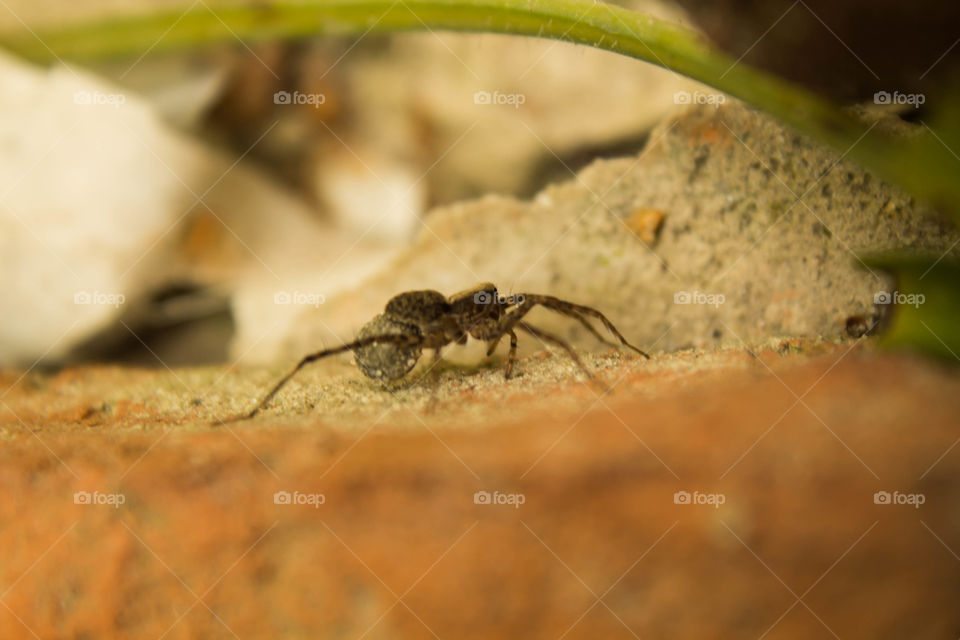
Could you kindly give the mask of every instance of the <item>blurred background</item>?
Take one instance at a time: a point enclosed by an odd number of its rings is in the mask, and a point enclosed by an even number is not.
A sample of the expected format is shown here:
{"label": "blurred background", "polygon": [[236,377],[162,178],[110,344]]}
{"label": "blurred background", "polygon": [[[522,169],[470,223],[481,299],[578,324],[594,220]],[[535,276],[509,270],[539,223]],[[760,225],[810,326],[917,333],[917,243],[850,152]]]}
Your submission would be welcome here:
{"label": "blurred background", "polygon": [[[722,291],[702,274],[724,274],[739,263],[745,278],[762,259],[742,261],[784,212],[802,210],[793,197],[778,205],[784,189],[806,193],[828,164],[793,182],[790,157],[753,159],[755,149],[719,115],[712,124],[721,136],[737,138],[741,157],[713,167],[697,144],[668,156],[679,169],[661,178],[683,201],[628,191],[618,203],[588,187],[590,206],[564,200],[580,213],[601,206],[641,241],[629,246],[585,235],[573,249],[557,244],[579,219],[540,213],[552,239],[542,244],[496,221],[510,201],[535,203],[550,184],[583,183],[576,173],[599,158],[638,157],[658,125],[669,139],[671,118],[692,108],[709,111],[736,101],[667,70],[601,51],[543,39],[424,32],[245,43],[240,40],[181,53],[156,53],[147,41],[138,55],[81,63],[57,57],[42,67],[5,54],[0,60],[2,94],[0,304],[11,312],[0,330],[0,366],[106,361],[177,365],[229,362],[268,362],[350,337],[393,294],[409,288],[437,288],[449,293],[492,278],[507,290],[576,291],[585,303],[612,307],[613,315],[650,345],[672,327],[662,348],[719,343],[730,336],[708,318],[676,317],[671,295],[710,282],[721,295],[745,298],[743,280]],[[700,30],[739,61],[764,68],[846,104],[860,104],[915,121],[953,85],[945,81],[956,67],[955,6],[934,2],[907,9],[896,3],[677,3],[640,0],[622,5]],[[766,313],[763,300],[739,315],[721,317],[740,336],[756,339],[775,333],[841,335],[851,317],[880,318],[869,297],[888,286],[876,273],[824,307],[811,299],[788,310],[794,317],[829,314],[829,319],[758,326],[746,316]],[[891,249],[922,244],[940,250],[953,243],[934,213],[886,191],[834,223],[819,209],[807,223],[827,228],[903,200],[910,223],[891,222],[883,239],[856,228],[841,237],[845,250]],[[132,8],[121,2],[73,3],[12,1],[0,17],[0,30],[41,32],[74,23],[162,11],[213,11],[215,6],[154,2]],[[747,227],[757,232],[726,252],[701,243],[658,247],[659,235],[676,229],[706,239],[705,227],[689,233],[706,195],[689,186],[696,180],[730,203],[755,199],[770,220],[741,222],[717,236],[729,241]],[[637,255],[636,262],[599,278],[541,260],[548,253],[590,271],[597,263],[569,257],[586,244],[595,253]],[[434,229],[444,226],[446,206],[485,197],[501,198],[453,225],[451,234],[487,238],[479,256],[469,239],[459,245]],[[633,319],[629,305],[609,302],[626,294],[647,296],[662,322]],[[450,250],[419,271],[402,266],[435,239]],[[746,175],[756,168],[777,178],[759,185],[719,184],[710,174]],[[887,89],[924,97],[922,103],[878,104],[873,94]],[[708,176],[681,175],[690,162]]]}
{"label": "blurred background", "polygon": [[[4,269],[0,289],[3,307],[17,310],[0,331],[0,365],[101,360],[178,365],[275,358],[297,315],[323,304],[382,270],[425,229],[432,208],[489,194],[528,199],[553,181],[566,180],[596,157],[637,154],[653,128],[675,105],[674,94],[694,84],[672,73],[610,54],[556,42],[502,36],[423,33],[226,45],[183,54],[150,55],[84,66],[64,60],[44,69],[4,55],[0,75],[3,86],[2,212]],[[37,27],[129,11],[126,6],[14,3],[1,23],[6,28]],[[684,14],[675,6],[645,2],[635,6],[678,20]],[[337,327],[341,333],[357,329],[354,318]],[[157,10],[177,3],[154,3]]]}

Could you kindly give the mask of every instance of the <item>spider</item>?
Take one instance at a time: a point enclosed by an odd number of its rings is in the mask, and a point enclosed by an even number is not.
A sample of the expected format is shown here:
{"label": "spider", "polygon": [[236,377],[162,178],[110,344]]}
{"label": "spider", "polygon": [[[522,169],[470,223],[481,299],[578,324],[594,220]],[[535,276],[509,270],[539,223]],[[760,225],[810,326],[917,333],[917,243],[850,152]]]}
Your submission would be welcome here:
{"label": "spider", "polygon": [[250,411],[227,421],[250,419],[260,412],[289,380],[305,365],[323,358],[353,350],[359,370],[368,377],[383,382],[401,380],[415,365],[424,349],[434,349],[435,358],[439,359],[439,349],[451,343],[465,345],[469,336],[488,343],[487,356],[492,354],[504,336],[510,336],[510,347],[505,369],[505,379],[510,379],[516,362],[517,340],[515,328],[562,348],[591,381],[597,381],[571,347],[564,340],[524,322],[524,317],[532,308],[539,305],[575,319],[594,336],[606,344],[618,346],[604,338],[587,320],[585,316],[598,319],[622,344],[648,359],[648,354],[629,343],[603,314],[595,309],[547,295],[525,294],[501,296],[493,283],[484,283],[448,297],[434,290],[410,291],[396,295],[387,303],[384,311],[362,327],[355,341],[307,355]]}

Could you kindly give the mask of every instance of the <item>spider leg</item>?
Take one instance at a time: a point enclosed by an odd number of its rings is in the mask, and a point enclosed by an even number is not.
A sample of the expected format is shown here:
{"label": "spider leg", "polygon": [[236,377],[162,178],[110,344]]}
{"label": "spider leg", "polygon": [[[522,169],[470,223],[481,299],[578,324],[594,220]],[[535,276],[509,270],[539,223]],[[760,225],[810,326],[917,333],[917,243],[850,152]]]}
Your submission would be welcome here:
{"label": "spider leg", "polygon": [[[577,320],[595,337],[600,341],[611,346],[618,347],[618,345],[605,338],[591,325],[582,316],[575,312],[569,312],[563,311],[562,313]],[[506,315],[503,323],[504,327],[509,327],[513,326],[529,312],[536,305],[531,305],[522,309],[518,308],[511,311]],[[489,357],[496,349],[502,336],[502,334],[494,339],[490,344],[485,356]],[[507,333],[509,329],[504,329],[503,333]]]}
{"label": "spider leg", "polygon": [[[504,334],[509,334],[510,338],[510,347],[505,370],[505,378],[510,379],[514,365],[516,361],[517,343],[517,336],[511,327],[505,327],[498,336],[491,340],[486,353],[487,357],[491,356],[497,347]],[[513,321],[511,325],[515,324]]]}
{"label": "spider leg", "polygon": [[552,310],[576,319],[596,337],[608,344],[613,344],[599,336],[598,332],[589,325],[583,316],[586,315],[598,319],[610,333],[617,337],[621,344],[633,350],[648,359],[651,357],[645,352],[629,343],[604,314],[594,308],[576,304],[552,296],[535,294],[524,294],[524,298],[518,309],[523,309],[521,316],[534,306],[538,304]]}
{"label": "spider leg", "polygon": [[264,408],[288,381],[306,365],[326,357],[339,354],[373,344],[382,343],[404,344],[416,340],[406,335],[396,334],[379,336],[371,336],[336,347],[322,350],[306,356],[267,393],[264,397],[250,412],[211,424],[229,423],[252,418]]}
{"label": "spider leg", "polygon": [[[581,315],[571,309],[564,309],[554,308],[537,300],[526,305],[522,302],[506,314],[505,324],[511,326],[517,322],[538,304],[542,304],[546,307],[577,320],[589,332],[600,341],[611,346],[617,347],[620,346],[604,337]],[[539,298],[545,296],[528,296],[531,298]],[[492,347],[488,354],[492,353]]]}
{"label": "spider leg", "polygon": [[603,391],[608,392],[610,388],[598,381],[594,375],[587,369],[571,346],[561,339],[553,335],[535,327],[525,322],[518,322],[517,326],[521,329],[545,342],[549,342],[564,349],[577,366],[585,373],[590,381]]}
{"label": "spider leg", "polygon": [[575,319],[591,333],[592,335],[605,344],[616,347],[621,346],[604,337],[579,313],[575,311],[562,311],[558,309],[553,309],[556,311]]}
{"label": "spider leg", "polygon": [[[513,368],[516,361],[517,343],[517,336],[513,329],[509,329],[508,332],[510,336],[510,347],[505,372],[505,378],[510,380]],[[498,337],[497,342],[500,341]]]}

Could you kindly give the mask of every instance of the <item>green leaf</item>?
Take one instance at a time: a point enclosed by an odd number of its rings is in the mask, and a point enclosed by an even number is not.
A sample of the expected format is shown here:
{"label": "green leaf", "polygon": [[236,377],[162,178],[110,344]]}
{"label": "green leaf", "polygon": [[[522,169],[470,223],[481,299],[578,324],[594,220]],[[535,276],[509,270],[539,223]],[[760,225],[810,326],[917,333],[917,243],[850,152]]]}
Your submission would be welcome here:
{"label": "green leaf", "polygon": [[949,361],[954,364],[960,363],[960,297],[957,292],[960,281],[960,264],[941,256],[896,256],[870,257],[865,261],[868,265],[891,273],[897,279],[894,291],[878,292],[878,302],[892,305],[888,328],[882,333],[881,344],[893,348],[909,347]]}

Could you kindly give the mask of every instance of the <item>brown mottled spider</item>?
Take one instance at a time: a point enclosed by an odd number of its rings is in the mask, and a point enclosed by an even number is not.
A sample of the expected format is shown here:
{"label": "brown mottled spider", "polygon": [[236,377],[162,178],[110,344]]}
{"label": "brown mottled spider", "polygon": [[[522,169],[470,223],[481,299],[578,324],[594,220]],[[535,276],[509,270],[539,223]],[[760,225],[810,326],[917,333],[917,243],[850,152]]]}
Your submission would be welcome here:
{"label": "brown mottled spider", "polygon": [[432,290],[412,291],[398,294],[387,303],[384,313],[377,315],[361,329],[355,341],[336,347],[322,350],[304,357],[291,372],[281,379],[253,410],[230,421],[254,417],[302,367],[316,360],[348,351],[354,351],[357,364],[363,374],[375,380],[390,381],[401,379],[414,367],[424,348],[437,350],[451,343],[466,344],[468,336],[490,343],[486,355],[491,355],[504,335],[510,336],[510,348],[505,370],[506,379],[510,379],[516,359],[517,341],[516,328],[562,348],[591,381],[597,381],[566,341],[524,322],[523,318],[537,304],[577,320],[595,337],[607,344],[619,346],[607,340],[586,320],[585,316],[596,318],[625,346],[648,358],[647,354],[627,341],[604,315],[595,309],[565,301],[549,295],[523,294],[502,297],[493,283],[484,283],[449,297]]}

